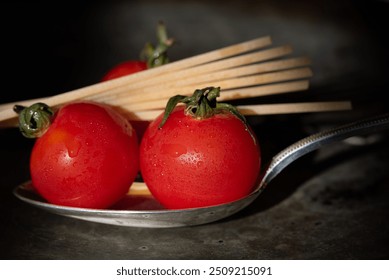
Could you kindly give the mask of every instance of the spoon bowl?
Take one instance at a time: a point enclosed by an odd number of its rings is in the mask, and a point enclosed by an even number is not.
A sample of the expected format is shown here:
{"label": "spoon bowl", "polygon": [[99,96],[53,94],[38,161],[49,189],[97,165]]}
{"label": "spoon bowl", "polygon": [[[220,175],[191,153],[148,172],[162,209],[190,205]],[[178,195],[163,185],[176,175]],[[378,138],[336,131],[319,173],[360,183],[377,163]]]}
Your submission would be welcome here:
{"label": "spoon bowl", "polygon": [[30,181],[15,188],[14,193],[21,200],[34,206],[55,214],[99,223],[131,227],[167,228],[174,227],[192,226],[214,222],[230,216],[238,212],[252,203],[272,180],[287,166],[302,156],[310,152],[335,142],[343,140],[352,136],[376,132],[389,128],[389,114],[385,114],[344,125],[309,136],[291,145],[273,157],[264,174],[260,183],[251,194],[241,199],[231,202],[214,206],[175,210],[162,209],[158,203],[150,196],[143,196],[143,206],[136,209],[92,209],[61,206],[48,203],[32,190]]}
{"label": "spoon bowl", "polygon": [[[151,196],[143,196],[147,201],[146,208],[155,208],[153,209],[140,210],[138,209],[134,210],[110,209],[92,209],[62,206],[51,204],[46,202],[37,194],[32,190],[29,182],[18,186],[13,193],[20,199],[39,208],[43,209],[52,213],[84,220],[101,223],[115,225],[131,227],[142,227],[161,228],[191,226],[208,223],[216,221],[232,215],[252,203],[259,194],[259,192],[254,192],[248,196],[236,201],[209,207],[205,207],[176,210],[161,209]],[[138,208],[145,208],[144,206]]]}

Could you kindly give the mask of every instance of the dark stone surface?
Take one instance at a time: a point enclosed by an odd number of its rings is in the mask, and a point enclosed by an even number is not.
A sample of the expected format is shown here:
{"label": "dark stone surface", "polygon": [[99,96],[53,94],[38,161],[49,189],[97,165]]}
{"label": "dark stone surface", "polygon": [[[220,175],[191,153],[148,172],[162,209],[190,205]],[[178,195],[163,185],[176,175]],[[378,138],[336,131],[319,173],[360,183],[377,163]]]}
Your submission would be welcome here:
{"label": "dark stone surface", "polygon": [[[185,228],[163,229],[129,228],[92,223],[50,214],[19,201],[12,196],[10,188],[22,178],[14,175],[21,160],[8,165],[7,179],[4,184],[9,187],[2,189],[1,217],[2,229],[1,233],[2,258],[11,259],[388,259],[389,227],[387,223],[389,208],[388,174],[389,160],[389,149],[383,142],[367,147],[359,148],[342,143],[323,149],[312,157],[304,157],[286,169],[263,193],[254,203],[239,213],[221,221],[206,225]],[[328,156],[335,147],[337,151],[333,156]]]}
{"label": "dark stone surface", "polygon": [[[350,112],[271,116],[250,119],[262,145],[264,161],[294,141],[319,130],[387,110],[387,103],[382,100],[389,88],[384,69],[388,61],[388,38],[384,35],[389,7],[386,1],[283,1],[238,1],[150,1],[83,2],[59,2],[48,7],[49,13],[43,11],[43,4],[18,1],[6,3],[3,9],[21,23],[21,27],[2,21],[8,54],[4,62],[9,70],[3,84],[17,89],[9,93],[3,91],[0,103],[55,94],[97,82],[110,66],[124,59],[136,58],[145,41],[154,39],[154,24],[161,19],[166,22],[172,36],[179,39],[179,44],[170,52],[173,60],[265,35],[272,35],[274,45],[293,44],[296,54],[304,54],[312,57],[314,74],[310,90],[303,92],[250,100],[256,103],[351,99],[355,108]],[[164,229],[125,228],[94,223],[53,215],[19,201],[12,193],[14,187],[29,179],[28,160],[33,141],[22,138],[16,129],[2,129],[0,133],[0,226],[0,259],[388,259],[389,237],[389,190],[389,153],[387,133],[345,141],[322,149],[295,162],[279,175],[254,203],[236,215],[212,224],[186,228]]]}

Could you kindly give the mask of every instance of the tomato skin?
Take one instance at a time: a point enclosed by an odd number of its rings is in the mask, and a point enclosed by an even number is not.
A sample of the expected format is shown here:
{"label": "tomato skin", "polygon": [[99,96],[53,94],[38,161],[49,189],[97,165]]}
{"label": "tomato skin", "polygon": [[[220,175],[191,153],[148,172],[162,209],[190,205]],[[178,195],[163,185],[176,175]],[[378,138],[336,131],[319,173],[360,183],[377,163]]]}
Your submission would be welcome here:
{"label": "tomato skin", "polygon": [[161,129],[158,129],[162,115],[150,124],[143,137],[140,148],[140,166],[143,179],[156,199],[167,208],[174,209],[190,208],[208,206],[234,201],[247,195],[252,191],[258,179],[261,161],[258,141],[255,142],[241,120],[229,113],[218,114],[210,118],[199,120],[185,115],[183,107],[179,106],[175,108]]}
{"label": "tomato skin", "polygon": [[33,186],[41,196],[51,203],[59,205],[90,208],[107,208],[116,202],[127,193],[139,169],[139,150],[136,133],[126,119],[111,108],[88,102],[80,102],[63,106],[57,113],[53,122],[45,134],[35,142],[30,159],[30,171]]}
{"label": "tomato skin", "polygon": [[167,54],[167,50],[173,45],[174,41],[173,39],[168,37],[166,26],[163,22],[158,22],[156,33],[157,37],[157,44],[155,45],[148,43],[145,46],[141,51],[139,60],[132,60],[124,61],[118,64],[109,70],[103,77],[101,81],[105,81],[117,78],[138,72],[165,64],[169,62]]}
{"label": "tomato skin", "polygon": [[127,75],[142,71],[148,69],[147,63],[143,61],[139,61],[133,60],[135,61],[126,61],[118,64],[111,69],[103,76],[102,81],[105,81],[121,77]]}
{"label": "tomato skin", "polygon": [[[142,71],[148,69],[147,63],[142,61],[137,61],[133,60],[135,61],[126,61],[119,64],[115,66],[106,73],[103,77],[101,81],[105,81],[121,77],[127,75]],[[140,142],[144,132],[146,129],[150,121],[132,120],[131,123],[134,128],[135,129],[138,136],[139,142]]]}

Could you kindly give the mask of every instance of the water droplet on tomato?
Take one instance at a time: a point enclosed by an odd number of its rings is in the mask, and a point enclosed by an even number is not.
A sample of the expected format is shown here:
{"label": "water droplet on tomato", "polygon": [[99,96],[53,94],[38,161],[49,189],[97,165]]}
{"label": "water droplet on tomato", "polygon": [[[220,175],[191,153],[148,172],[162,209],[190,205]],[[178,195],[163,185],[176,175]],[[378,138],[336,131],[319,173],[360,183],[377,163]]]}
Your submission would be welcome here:
{"label": "water droplet on tomato", "polygon": [[89,139],[88,138],[85,142],[86,145],[89,146],[90,146],[91,140]]}
{"label": "water droplet on tomato", "polygon": [[179,144],[175,143],[177,144],[163,144],[161,147],[161,153],[164,154],[168,155],[172,157],[178,157],[187,152],[187,149],[185,145]]}
{"label": "water droplet on tomato", "polygon": [[76,140],[72,141],[69,141],[66,145],[68,152],[69,157],[73,158],[77,156],[81,147],[81,143]]}
{"label": "water droplet on tomato", "polygon": [[196,151],[192,151],[181,155],[179,158],[180,161],[184,164],[190,165],[193,166],[197,166],[197,164],[203,160],[203,158],[202,154]]}

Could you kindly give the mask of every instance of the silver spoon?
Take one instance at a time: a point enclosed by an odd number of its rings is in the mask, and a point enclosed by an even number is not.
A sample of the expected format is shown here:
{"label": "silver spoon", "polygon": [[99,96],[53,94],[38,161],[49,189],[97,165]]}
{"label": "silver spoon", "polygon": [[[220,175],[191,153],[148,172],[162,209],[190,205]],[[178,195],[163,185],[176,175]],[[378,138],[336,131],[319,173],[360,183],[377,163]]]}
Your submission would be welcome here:
{"label": "silver spoon", "polygon": [[145,227],[160,228],[190,226],[210,223],[227,217],[241,210],[253,202],[269,183],[287,166],[302,156],[321,147],[347,138],[352,136],[375,132],[389,128],[389,113],[381,116],[371,118],[349,124],[312,135],[301,140],[295,143],[283,150],[274,157],[266,170],[260,183],[254,191],[248,196],[236,201],[215,206],[178,210],[167,210],[163,209],[149,210],[99,210],[60,206],[47,203],[38,196],[28,187],[28,183],[20,185],[14,190],[14,194],[23,201],[50,212],[61,215],[94,222],[131,227]]}

